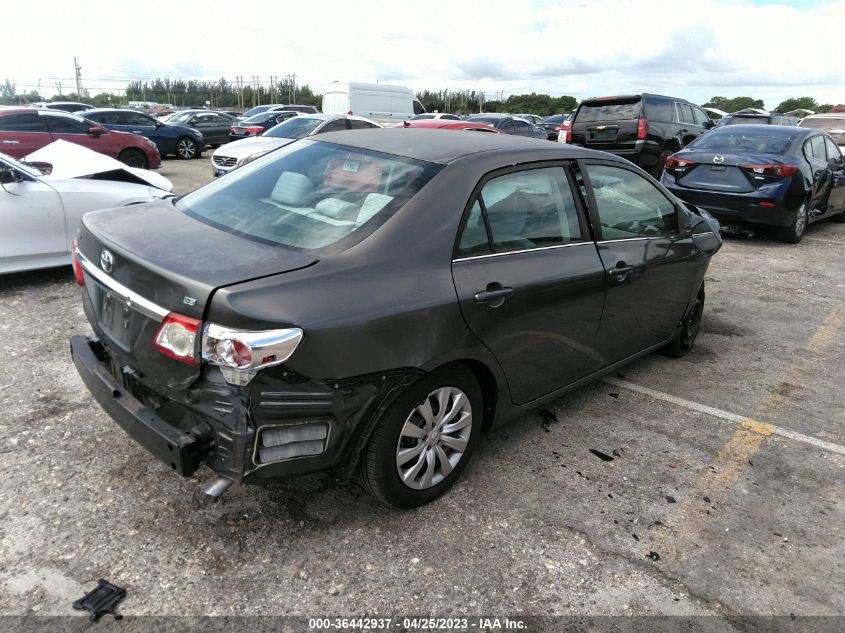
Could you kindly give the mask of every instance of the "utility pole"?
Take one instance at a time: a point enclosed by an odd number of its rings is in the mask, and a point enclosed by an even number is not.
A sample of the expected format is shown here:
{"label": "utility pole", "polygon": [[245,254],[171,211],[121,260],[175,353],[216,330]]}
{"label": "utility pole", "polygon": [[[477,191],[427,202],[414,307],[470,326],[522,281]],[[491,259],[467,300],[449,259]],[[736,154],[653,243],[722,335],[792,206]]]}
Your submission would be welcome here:
{"label": "utility pole", "polygon": [[57,88],[60,97],[64,96],[63,95],[62,90],[62,82],[60,81],[56,81],[55,84]]}
{"label": "utility pole", "polygon": [[80,99],[82,98],[81,78],[81,68],[78,64],[76,58],[74,57],[75,76],[76,84],[76,90],[77,98]]}

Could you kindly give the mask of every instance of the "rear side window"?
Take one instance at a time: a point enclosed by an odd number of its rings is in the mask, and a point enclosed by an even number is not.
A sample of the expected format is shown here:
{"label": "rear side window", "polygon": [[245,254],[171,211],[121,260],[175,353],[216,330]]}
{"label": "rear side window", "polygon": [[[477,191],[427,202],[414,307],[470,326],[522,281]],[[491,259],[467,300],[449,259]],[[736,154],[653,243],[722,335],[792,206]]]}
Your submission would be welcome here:
{"label": "rear side window", "polygon": [[349,124],[351,129],[370,129],[378,127],[378,126],[371,122],[354,119],[349,119]]}
{"label": "rear side window", "polygon": [[646,110],[645,114],[647,119],[658,121],[665,121],[669,122],[675,120],[673,113],[673,102],[669,100],[656,98],[646,98],[645,104]]}
{"label": "rear side window", "polygon": [[675,206],[651,183],[640,175],[626,169],[602,165],[588,165],[587,171],[595,199],[601,226],[602,238],[606,240],[657,236],[677,233],[678,227]]}
{"label": "rear side window", "polygon": [[815,136],[807,140],[804,145],[805,153],[808,158],[811,157],[825,161],[827,160],[824,143],[824,137],[820,136]]}
{"label": "rear side window", "polygon": [[581,241],[581,231],[574,199],[563,169],[558,166],[510,173],[492,179],[485,184],[474,204],[459,244],[459,253],[466,254],[479,252],[486,237],[482,232],[484,226],[478,219],[478,212],[484,212],[492,234],[494,251],[498,253],[561,245]]}
{"label": "rear side window", "polygon": [[196,218],[226,231],[269,244],[308,250],[325,248],[343,240],[346,245],[354,244],[369,232],[361,228],[372,222],[377,224],[400,208],[441,169],[440,165],[340,145],[303,140],[279,149],[182,198],[176,207]]}
{"label": "rear side window", "polygon": [[680,121],[686,123],[694,124],[695,121],[691,106],[689,104],[681,103],[677,103]]}
{"label": "rear side window", "polygon": [[489,254],[491,253],[490,245],[479,199],[476,199],[465,224],[458,249],[459,256],[471,256]]}
{"label": "rear side window", "polygon": [[693,112],[696,124],[702,126],[706,124],[710,120],[706,113],[701,109],[697,107],[693,106]]}
{"label": "rear side window", "polygon": [[14,114],[0,117],[0,131],[13,132],[33,132],[48,133],[43,117],[34,112],[32,113]]}
{"label": "rear side window", "polygon": [[642,108],[641,98],[634,101],[618,102],[607,101],[609,102],[598,101],[586,102],[582,104],[576,116],[577,123],[586,123],[599,121],[628,120],[641,118]]}
{"label": "rear side window", "polygon": [[838,165],[842,163],[842,155],[836,143],[829,139],[825,137],[825,144],[827,151],[827,155],[828,161]]}

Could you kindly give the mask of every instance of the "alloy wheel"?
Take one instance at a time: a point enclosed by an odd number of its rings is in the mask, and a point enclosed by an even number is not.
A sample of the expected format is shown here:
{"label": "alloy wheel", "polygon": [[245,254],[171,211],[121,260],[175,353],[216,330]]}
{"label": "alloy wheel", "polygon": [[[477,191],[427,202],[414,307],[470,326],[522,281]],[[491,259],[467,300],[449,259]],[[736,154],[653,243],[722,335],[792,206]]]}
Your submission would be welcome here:
{"label": "alloy wheel", "polygon": [[183,159],[192,159],[196,154],[197,146],[191,139],[183,138],[178,141],[176,149],[178,156]]}
{"label": "alloy wheel", "polygon": [[423,401],[416,406],[406,418],[396,448],[396,468],[402,482],[410,488],[421,490],[430,488],[446,478],[463,457],[470,438],[473,420],[470,400],[464,392],[457,388],[448,386],[439,388],[429,393]]}

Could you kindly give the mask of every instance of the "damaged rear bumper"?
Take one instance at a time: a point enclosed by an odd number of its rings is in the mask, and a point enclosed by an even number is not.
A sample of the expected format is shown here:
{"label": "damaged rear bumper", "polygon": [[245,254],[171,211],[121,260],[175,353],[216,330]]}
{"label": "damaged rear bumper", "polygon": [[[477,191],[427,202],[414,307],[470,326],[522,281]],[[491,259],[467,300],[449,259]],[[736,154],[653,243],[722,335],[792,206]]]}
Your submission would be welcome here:
{"label": "damaged rear bumper", "polygon": [[73,336],[70,340],[71,356],[81,378],[95,399],[120,427],[147,450],[182,476],[189,476],[195,472],[207,455],[207,439],[189,431],[182,431],[161,418],[152,410],[132,396],[113,376],[108,370],[108,365],[101,360],[104,351],[94,342],[83,336]]}
{"label": "damaged rear bumper", "polygon": [[99,339],[73,335],[70,340],[71,354],[80,376],[95,398],[121,428],[156,457],[183,476],[191,476],[202,463],[222,477],[237,483],[261,483],[319,471],[333,470],[344,479],[350,476],[379,412],[405,387],[420,375],[419,370],[399,370],[351,379],[324,381],[311,380],[279,366],[263,370],[245,387],[227,384],[218,368],[205,368],[198,379],[186,389],[150,388],[151,382],[120,361]]}

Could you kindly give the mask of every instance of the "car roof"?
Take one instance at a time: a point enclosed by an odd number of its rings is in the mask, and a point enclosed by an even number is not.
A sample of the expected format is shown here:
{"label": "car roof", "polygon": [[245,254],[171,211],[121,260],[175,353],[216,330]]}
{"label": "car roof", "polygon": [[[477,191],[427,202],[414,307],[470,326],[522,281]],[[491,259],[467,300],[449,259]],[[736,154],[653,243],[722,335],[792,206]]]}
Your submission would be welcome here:
{"label": "car roof", "polygon": [[19,114],[30,114],[34,112],[40,116],[51,115],[68,116],[78,118],[84,118],[82,115],[75,112],[69,112],[61,110],[55,110],[47,108],[12,107],[8,109],[0,110],[0,114],[4,115]]}
{"label": "car roof", "polygon": [[827,113],[819,113],[806,116],[803,120],[807,119],[828,118],[836,118],[841,119],[845,118],[845,112],[831,112]]}
{"label": "car roof", "polygon": [[465,129],[469,128],[480,129],[484,129],[499,132],[496,128],[488,124],[477,121],[456,120],[439,118],[440,119],[420,119],[407,121],[403,124],[398,124],[397,127],[401,127],[424,129]]}
{"label": "car roof", "polygon": [[142,114],[146,114],[142,112],[134,109],[128,108],[114,108],[102,107],[100,108],[96,108],[86,111],[86,114],[91,113],[116,112],[128,112]]}
{"label": "car roof", "polygon": [[308,138],[316,142],[330,142],[435,163],[448,164],[470,155],[493,151],[534,152],[539,160],[551,160],[594,157],[599,154],[604,158],[621,162],[626,161],[617,157],[570,145],[510,135],[494,134],[447,134],[439,130],[407,128],[372,129],[332,132]]}
{"label": "car roof", "polygon": [[775,134],[794,136],[809,136],[815,133],[819,133],[824,131],[816,128],[804,128],[797,126],[780,126],[776,125],[768,126],[761,126],[758,124],[736,124],[738,125],[722,126],[712,130],[707,134],[724,134],[733,133],[752,132],[764,133],[768,135]]}

